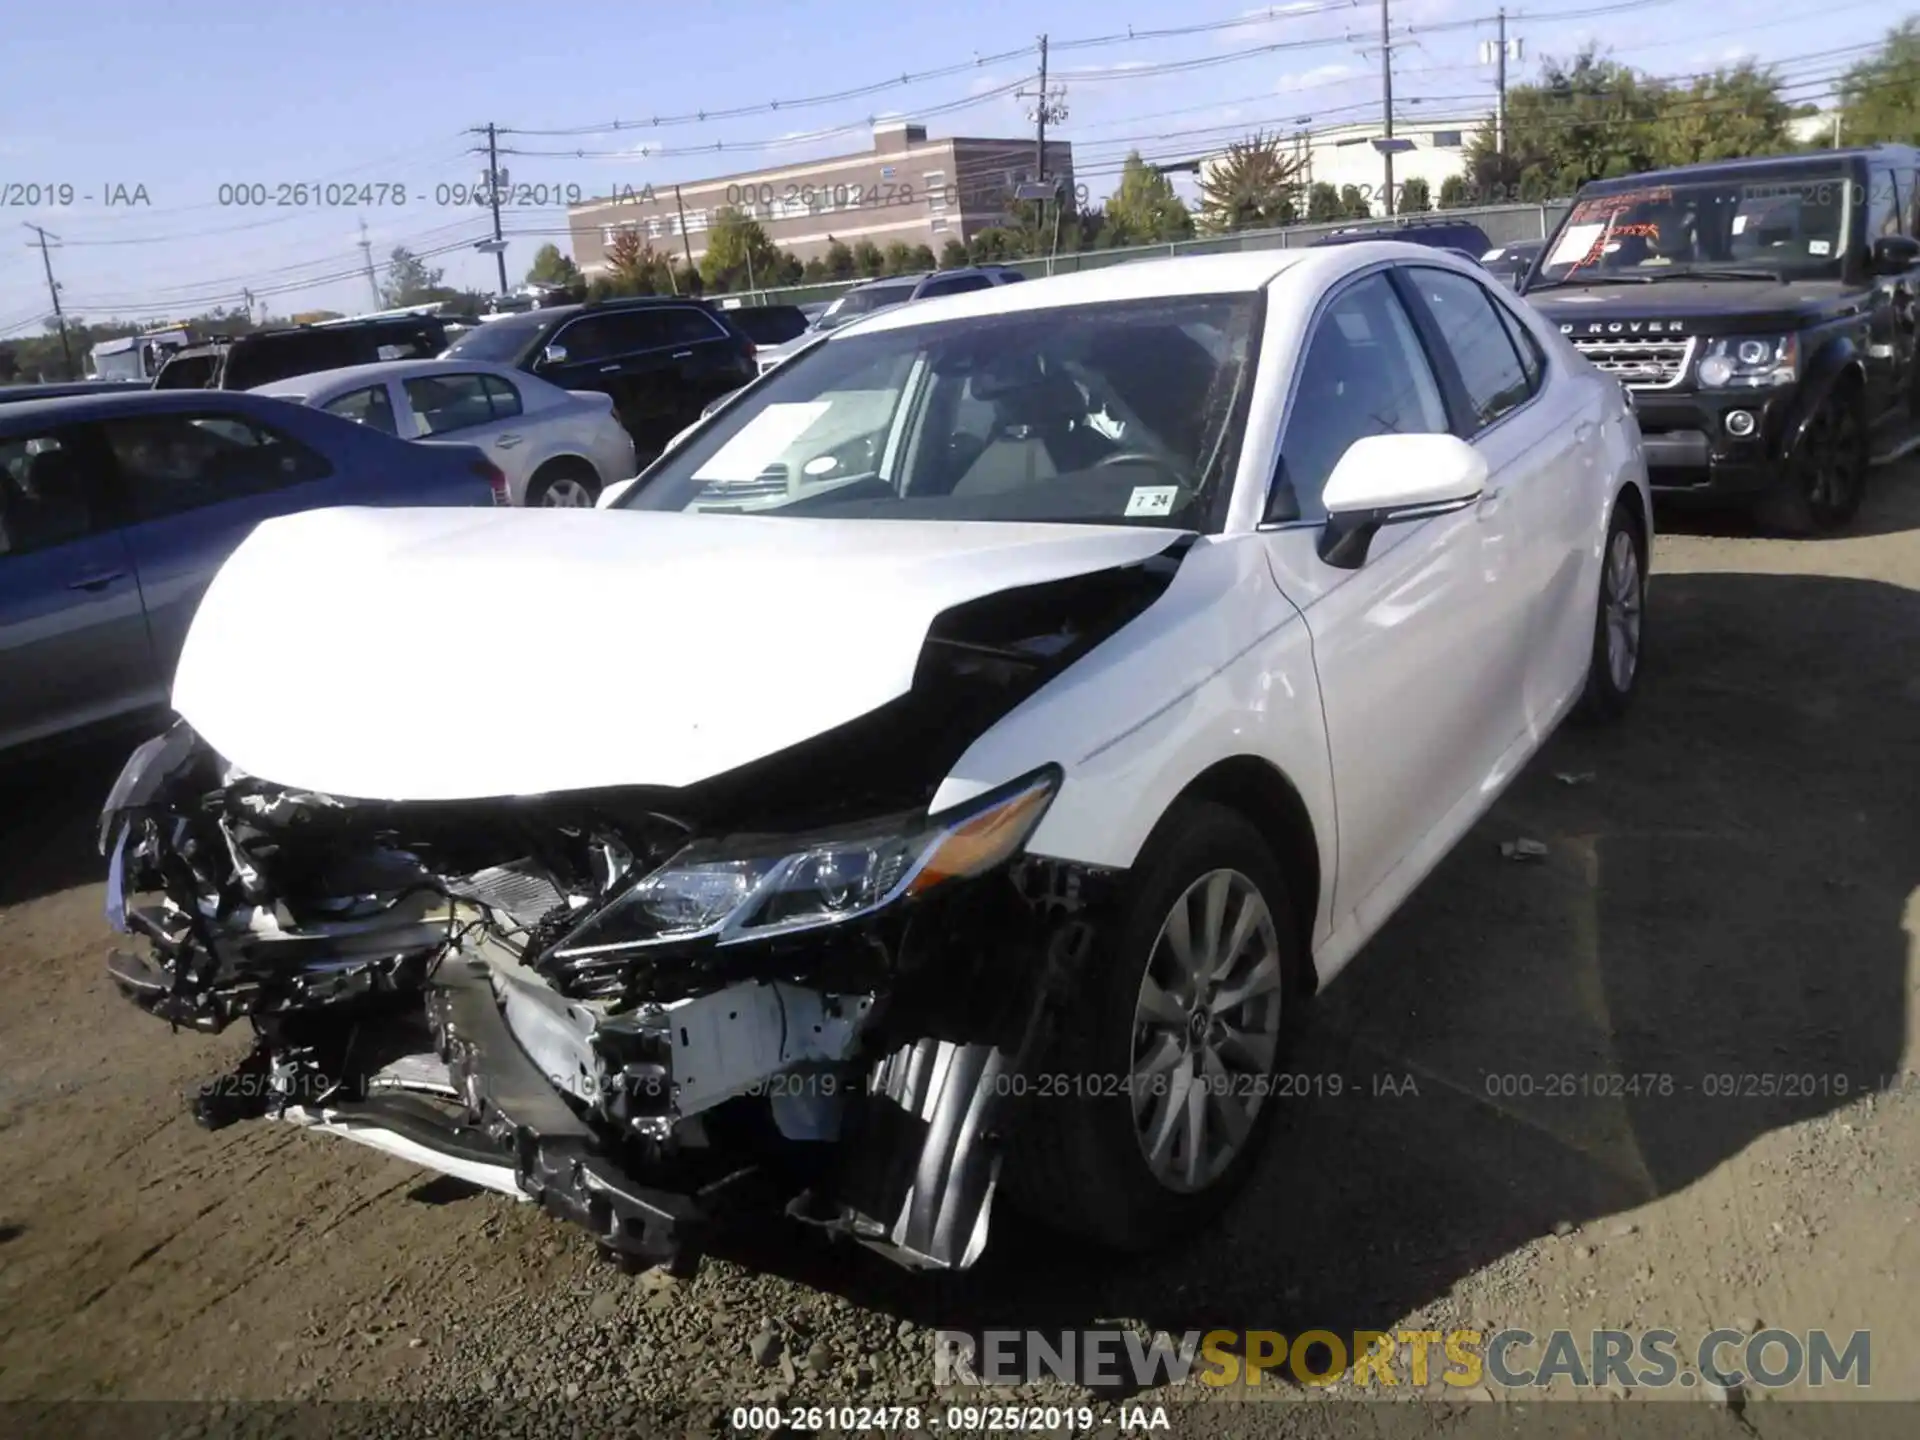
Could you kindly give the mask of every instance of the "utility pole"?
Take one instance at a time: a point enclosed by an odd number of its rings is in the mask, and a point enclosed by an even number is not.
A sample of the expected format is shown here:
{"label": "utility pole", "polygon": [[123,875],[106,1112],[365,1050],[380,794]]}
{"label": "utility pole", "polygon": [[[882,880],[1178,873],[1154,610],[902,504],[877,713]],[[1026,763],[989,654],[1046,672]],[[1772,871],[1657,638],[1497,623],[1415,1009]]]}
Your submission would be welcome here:
{"label": "utility pole", "polygon": [[1496,135],[1496,152],[1503,157],[1506,152],[1506,130],[1507,52],[1506,11],[1503,6],[1498,13],[1498,33]]}
{"label": "utility pole", "polygon": [[1394,137],[1393,122],[1392,51],[1390,36],[1390,0],[1381,0],[1381,55],[1383,94],[1383,138],[1387,143],[1382,150],[1384,173],[1384,214],[1389,217],[1394,216],[1394,178],[1392,141]]}
{"label": "utility pole", "polygon": [[1044,185],[1047,175],[1045,148],[1047,127],[1050,122],[1059,122],[1066,118],[1063,89],[1049,89],[1048,72],[1048,37],[1044,34],[1038,37],[1039,61],[1037,88],[1031,90],[1023,89],[1016,91],[1016,98],[1028,98],[1034,101],[1032,117],[1037,125],[1031,181],[1037,185]]}
{"label": "utility pole", "polygon": [[35,232],[38,237],[38,247],[41,251],[54,314],[60,335],[66,379],[75,379],[75,374],[68,332],[59,296],[59,287],[52,272],[48,244],[49,238],[58,243],[59,237],[50,235],[44,228],[27,222],[25,227]]}
{"label": "utility pole", "polygon": [[1048,111],[1047,87],[1048,83],[1048,37],[1043,33],[1039,38],[1039,51],[1038,98],[1036,108],[1036,135],[1034,165],[1034,180],[1043,182],[1046,175],[1045,140]]}
{"label": "utility pole", "polygon": [[1507,110],[1508,62],[1522,58],[1523,46],[1522,41],[1508,37],[1506,10],[1502,6],[1497,15],[1497,41],[1480,43],[1479,58],[1481,65],[1493,65],[1496,70],[1496,112],[1495,116],[1496,154],[1505,155],[1507,148]]}
{"label": "utility pole", "polygon": [[486,126],[488,163],[488,190],[492,221],[493,237],[496,247],[495,253],[500,294],[507,295],[509,288],[505,261],[500,212],[500,193],[506,177],[499,171],[496,141],[496,126],[491,122]]}
{"label": "utility pole", "polygon": [[680,186],[676,184],[674,188],[676,207],[683,244],[683,252],[688,270],[692,272],[694,265],[690,247],[690,240]]}
{"label": "utility pole", "polygon": [[358,243],[363,253],[363,267],[375,311],[381,309],[382,301],[373,265],[371,243],[363,217],[360,221],[361,238]]}

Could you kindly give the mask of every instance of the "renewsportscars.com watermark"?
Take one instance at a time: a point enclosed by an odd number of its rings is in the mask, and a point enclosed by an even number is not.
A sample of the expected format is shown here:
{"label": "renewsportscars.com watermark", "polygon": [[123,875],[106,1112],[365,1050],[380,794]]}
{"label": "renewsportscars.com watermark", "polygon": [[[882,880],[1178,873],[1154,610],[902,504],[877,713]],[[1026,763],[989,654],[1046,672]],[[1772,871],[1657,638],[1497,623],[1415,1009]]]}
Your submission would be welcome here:
{"label": "renewsportscars.com watermark", "polygon": [[1619,1385],[1634,1390],[1692,1389],[1706,1383],[1725,1389],[1844,1385],[1864,1390],[1871,1385],[1871,1332],[1712,1329],[1690,1345],[1673,1329],[1532,1332],[1524,1329],[1360,1331],[1345,1335],[1329,1331],[1214,1330],[1145,1336],[1136,1331],[1118,1328],[1057,1331],[1001,1330],[934,1332],[935,1384],[1009,1386],[1052,1380],[1094,1389],[1193,1385],[1217,1388],[1286,1384],[1328,1386],[1344,1382],[1361,1389],[1425,1388],[1434,1383],[1461,1390],[1481,1387],[1538,1392],[1558,1382],[1584,1389]]}

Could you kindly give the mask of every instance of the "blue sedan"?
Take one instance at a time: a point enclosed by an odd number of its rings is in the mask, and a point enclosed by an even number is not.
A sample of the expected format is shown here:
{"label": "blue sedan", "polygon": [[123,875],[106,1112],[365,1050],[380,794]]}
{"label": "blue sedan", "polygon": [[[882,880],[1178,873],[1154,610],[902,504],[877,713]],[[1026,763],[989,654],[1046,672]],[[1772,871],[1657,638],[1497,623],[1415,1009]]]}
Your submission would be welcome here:
{"label": "blue sedan", "polygon": [[[334,506],[490,505],[505,503],[506,479],[480,451],[466,447],[410,445],[328,414],[271,398],[232,392],[139,390],[0,405],[0,751],[166,703],[175,664],[198,601],[219,566],[260,521],[290,512]],[[324,666],[336,657],[259,656],[263,675],[277,663]]]}

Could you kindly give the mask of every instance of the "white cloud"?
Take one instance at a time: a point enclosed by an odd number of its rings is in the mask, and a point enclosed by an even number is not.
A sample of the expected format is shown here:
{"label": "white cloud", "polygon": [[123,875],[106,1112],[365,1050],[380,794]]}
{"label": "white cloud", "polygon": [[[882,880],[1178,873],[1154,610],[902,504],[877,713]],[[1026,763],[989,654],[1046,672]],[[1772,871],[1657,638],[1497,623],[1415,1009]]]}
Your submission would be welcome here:
{"label": "white cloud", "polygon": [[1353,77],[1357,74],[1356,65],[1346,62],[1332,62],[1284,76],[1275,87],[1276,93],[1285,94],[1301,90],[1308,90]]}

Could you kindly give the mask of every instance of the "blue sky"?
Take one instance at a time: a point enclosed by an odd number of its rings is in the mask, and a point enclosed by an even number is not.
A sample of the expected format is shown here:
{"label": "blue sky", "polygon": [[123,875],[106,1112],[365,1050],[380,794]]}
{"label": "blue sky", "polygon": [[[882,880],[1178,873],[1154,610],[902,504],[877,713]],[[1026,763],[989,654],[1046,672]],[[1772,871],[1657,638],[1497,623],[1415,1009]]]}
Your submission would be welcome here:
{"label": "blue sky", "polygon": [[[0,93],[0,336],[36,332],[49,307],[29,221],[61,237],[52,257],[68,311],[89,317],[188,315],[254,290],[274,313],[369,306],[358,241],[363,220],[378,263],[397,245],[455,248],[435,259],[452,283],[493,289],[493,260],[463,247],[487,229],[484,209],[439,204],[438,186],[474,184],[481,166],[471,125],[557,130],[760,106],[753,114],[561,137],[509,136],[510,148],[596,152],[506,157],[513,184],[598,193],[865,149],[872,117],[924,114],[931,134],[1031,134],[1023,100],[1000,91],[1032,75],[1032,53],[997,59],[1048,32],[1070,116],[1054,133],[1073,142],[1080,178],[1102,196],[1131,144],[1158,158],[1206,152],[1251,129],[1334,124],[1379,112],[1378,3],[1302,0],[1266,12],[1240,0],[984,0],[940,10],[867,0],[536,6],[499,0],[334,0],[323,7],[278,0],[73,0],[13,7],[6,23],[7,82]],[[1527,46],[1513,79],[1531,77],[1541,55],[1568,55],[1589,39],[1652,74],[1685,75],[1748,57],[1778,63],[1795,99],[1820,99],[1828,81],[1899,17],[1888,0],[1751,0],[1734,11],[1663,0],[1611,15],[1578,15],[1610,0],[1540,0],[1509,6],[1509,31]],[[1401,122],[1490,108],[1493,76],[1476,58],[1498,0],[1393,0],[1396,113]],[[306,181],[334,189],[387,185],[388,204],[249,207],[222,203],[221,185],[278,187]],[[549,205],[510,213],[509,279],[517,283],[542,240],[564,237],[564,210]],[[966,69],[831,103],[767,107],[958,66]],[[1127,34],[1240,19],[1248,23],[1182,36],[1127,40]],[[641,145],[683,152],[636,156]]]}

